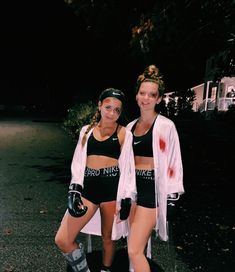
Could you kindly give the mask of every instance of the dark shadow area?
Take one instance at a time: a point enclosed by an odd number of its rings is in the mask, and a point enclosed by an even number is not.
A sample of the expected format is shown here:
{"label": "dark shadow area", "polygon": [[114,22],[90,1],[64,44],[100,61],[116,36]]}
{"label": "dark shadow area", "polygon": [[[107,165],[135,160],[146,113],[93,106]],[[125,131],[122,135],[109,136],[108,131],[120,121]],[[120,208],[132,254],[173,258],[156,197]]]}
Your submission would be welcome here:
{"label": "dark shadow area", "polygon": [[180,257],[188,264],[192,271],[211,271],[215,272],[228,271],[233,271],[235,263],[234,256],[234,216],[235,212],[233,184],[234,180],[235,142],[235,126],[231,122],[211,121],[201,121],[196,122],[188,121],[182,121],[176,122],[180,137],[184,169],[184,177],[185,193],[178,202],[177,206],[170,223],[171,229],[176,250]]}
{"label": "dark shadow area", "polygon": [[[71,169],[70,171],[71,160],[64,160],[63,158],[57,157],[52,157],[46,156],[48,157],[43,157],[44,160],[48,159],[53,161],[53,164],[50,164],[50,161],[47,166],[39,165],[32,165],[28,166],[31,168],[35,168],[45,173],[46,172],[52,175],[51,176],[51,177],[44,181],[49,182],[56,182],[68,184],[70,182],[71,176]],[[54,163],[55,161],[56,163],[56,164]]]}
{"label": "dark shadow area", "polygon": [[[128,256],[126,248],[121,248],[123,249],[120,249],[116,252],[112,267],[112,272],[128,272],[129,270],[129,263]],[[100,251],[94,251],[86,254],[88,265],[91,272],[100,272],[100,270],[102,259],[102,252]],[[163,272],[163,270],[156,263],[149,259],[148,260],[151,268],[151,272]],[[67,272],[72,272],[72,268],[68,266],[67,268]]]}
{"label": "dark shadow area", "polygon": [[3,108],[5,109],[0,109],[0,120],[11,119],[15,120],[16,119],[25,119],[32,120],[32,122],[36,122],[61,123],[66,115],[67,114],[66,109],[57,108],[59,109],[44,108],[39,106],[34,105],[30,106],[24,105],[1,105],[5,107]]}

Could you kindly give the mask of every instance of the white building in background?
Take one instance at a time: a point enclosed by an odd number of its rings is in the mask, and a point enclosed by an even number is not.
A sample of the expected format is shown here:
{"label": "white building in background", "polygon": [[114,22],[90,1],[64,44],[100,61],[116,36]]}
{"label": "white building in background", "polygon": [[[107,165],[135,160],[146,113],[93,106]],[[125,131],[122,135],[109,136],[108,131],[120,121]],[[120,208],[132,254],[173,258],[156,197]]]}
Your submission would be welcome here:
{"label": "white building in background", "polygon": [[191,88],[195,91],[196,98],[193,104],[193,110],[196,111],[205,112],[214,110],[216,107],[218,111],[227,111],[229,106],[233,104],[235,105],[235,77],[223,77],[220,82],[216,82],[208,81],[199,85],[195,86]]}
{"label": "white building in background", "polygon": [[168,104],[170,101],[170,100],[174,100],[175,102],[175,98],[176,97],[172,98],[172,94],[174,97],[175,92],[168,92],[164,93],[164,94],[163,98],[167,106]]}

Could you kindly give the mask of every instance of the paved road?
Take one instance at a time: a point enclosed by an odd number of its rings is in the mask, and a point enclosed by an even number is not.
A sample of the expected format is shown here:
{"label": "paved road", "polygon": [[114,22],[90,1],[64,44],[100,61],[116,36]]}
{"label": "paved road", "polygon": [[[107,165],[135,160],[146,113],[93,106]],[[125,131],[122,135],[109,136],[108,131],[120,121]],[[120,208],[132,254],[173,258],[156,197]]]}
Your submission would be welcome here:
{"label": "paved road", "polygon": [[[10,271],[19,272],[50,272],[55,271],[59,272],[66,271],[66,264],[61,254],[54,244],[54,237],[65,209],[66,205],[66,199],[67,187],[70,177],[70,164],[74,148],[74,144],[61,128],[61,124],[54,122],[40,122],[40,120],[24,119],[2,119],[0,122],[0,209],[0,270],[4,272]],[[172,243],[165,243],[157,241],[153,237],[153,259],[168,272],[186,272],[190,271],[187,267],[177,256]],[[94,237],[94,249],[100,251],[100,238]],[[122,247],[124,243],[119,242],[119,246]],[[85,242],[85,238],[83,235],[81,239]],[[90,261],[95,260],[90,257]]]}

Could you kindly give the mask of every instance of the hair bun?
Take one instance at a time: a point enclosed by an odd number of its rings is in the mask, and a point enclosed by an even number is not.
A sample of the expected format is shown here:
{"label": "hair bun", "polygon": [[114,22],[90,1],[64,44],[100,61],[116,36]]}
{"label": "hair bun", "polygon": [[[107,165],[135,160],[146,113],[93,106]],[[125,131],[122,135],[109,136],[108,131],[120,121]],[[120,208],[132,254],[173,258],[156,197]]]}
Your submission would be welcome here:
{"label": "hair bun", "polygon": [[150,65],[146,68],[145,68],[144,72],[140,75],[138,77],[136,85],[136,91],[137,93],[139,89],[142,82],[154,82],[158,84],[159,88],[159,92],[161,96],[164,94],[165,85],[163,81],[163,77],[161,73],[160,73],[158,68],[153,64],[151,65]]}
{"label": "hair bun", "polygon": [[145,75],[143,76],[147,78],[150,77],[155,77],[159,76],[159,69],[154,65],[149,65],[144,71],[143,75]]}

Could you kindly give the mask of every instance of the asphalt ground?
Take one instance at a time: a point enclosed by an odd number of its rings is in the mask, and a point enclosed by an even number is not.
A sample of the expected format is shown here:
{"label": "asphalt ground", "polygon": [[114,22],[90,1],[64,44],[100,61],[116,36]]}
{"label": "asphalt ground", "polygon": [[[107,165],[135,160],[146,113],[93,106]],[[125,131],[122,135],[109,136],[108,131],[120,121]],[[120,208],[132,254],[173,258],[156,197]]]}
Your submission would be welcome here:
{"label": "asphalt ground", "polygon": [[[54,244],[54,237],[66,208],[68,185],[70,181],[70,165],[75,145],[71,138],[61,129],[61,123],[46,119],[41,120],[36,118],[0,118],[0,125],[0,269],[4,272],[10,271],[19,272],[39,271],[43,272],[58,271],[69,271],[63,257]],[[185,122],[179,126],[181,135],[183,160],[185,171],[185,185],[186,193],[180,200],[170,219],[169,226],[170,241],[166,243],[158,240],[153,233],[152,240],[153,255],[151,262],[152,271],[180,272],[197,271],[233,271],[234,265],[234,258],[233,253],[234,247],[233,240],[235,228],[234,223],[234,206],[231,192],[228,188],[234,176],[234,172],[227,166],[228,160],[226,156],[235,156],[231,149],[231,142],[226,143],[226,152],[220,147],[212,145],[215,149],[207,150],[213,135],[215,140],[224,143],[223,139],[213,134],[204,139],[208,126],[200,127],[199,133],[193,134],[192,128],[188,133],[188,126]],[[86,255],[92,272],[96,272],[101,259],[101,242],[100,237],[92,236],[93,252]],[[125,241],[120,240],[117,244],[118,250],[115,258],[114,271],[124,271],[128,266]],[[87,238],[84,234],[77,238],[87,246]],[[222,151],[218,165],[216,151]],[[229,137],[234,145],[234,138],[230,132]],[[217,181],[224,186],[217,186]],[[213,152],[208,156],[208,151]]]}

